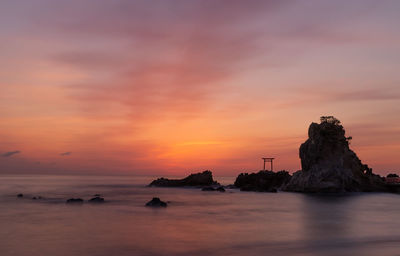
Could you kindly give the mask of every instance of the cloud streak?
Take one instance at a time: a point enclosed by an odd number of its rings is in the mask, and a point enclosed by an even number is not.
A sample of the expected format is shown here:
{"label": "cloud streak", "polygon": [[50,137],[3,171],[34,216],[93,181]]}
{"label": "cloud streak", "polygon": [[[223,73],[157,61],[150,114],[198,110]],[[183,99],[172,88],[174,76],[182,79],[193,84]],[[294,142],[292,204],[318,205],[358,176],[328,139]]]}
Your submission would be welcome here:
{"label": "cloud streak", "polygon": [[[109,37],[111,32],[118,39],[128,42],[129,47],[123,47],[123,51],[116,51],[113,58],[101,50],[97,53],[67,52],[55,57],[55,61],[81,68],[83,64],[88,72],[93,67],[112,65],[110,77],[104,81],[83,83],[78,84],[72,94],[85,110],[96,114],[104,112],[105,108],[115,103],[123,105],[129,111],[129,116],[136,119],[155,118],[172,115],[188,117],[196,116],[206,109],[212,107],[217,97],[229,90],[225,81],[240,72],[239,65],[255,54],[258,48],[254,43],[260,35],[255,32],[239,28],[240,22],[252,18],[255,12],[259,14],[262,8],[267,14],[279,8],[281,4],[265,3],[256,0],[247,6],[235,1],[227,5],[210,1],[189,4],[185,2],[178,4],[171,1],[167,4],[160,2],[159,5],[167,5],[170,9],[148,9],[147,5],[125,3],[122,13],[119,5],[111,5],[107,14],[111,23],[92,15],[72,21],[63,21],[61,27],[65,32],[74,35],[90,33],[94,36]],[[148,12],[153,15],[142,15]]]}
{"label": "cloud streak", "polygon": [[0,156],[4,157],[10,157],[17,154],[21,153],[21,151],[15,150],[17,151],[12,151],[4,153]]}

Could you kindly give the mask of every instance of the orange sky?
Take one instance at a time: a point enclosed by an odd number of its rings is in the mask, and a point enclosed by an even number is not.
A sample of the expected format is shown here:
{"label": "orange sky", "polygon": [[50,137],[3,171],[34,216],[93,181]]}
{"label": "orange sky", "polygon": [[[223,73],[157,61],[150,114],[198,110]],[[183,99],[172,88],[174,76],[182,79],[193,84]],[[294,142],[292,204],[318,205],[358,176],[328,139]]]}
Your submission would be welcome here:
{"label": "orange sky", "polygon": [[341,120],[348,134],[353,136],[352,147],[363,161],[381,174],[400,170],[400,74],[398,70],[400,59],[400,3],[396,1],[154,1],[34,1],[2,1],[0,11],[0,164],[0,173],[113,174],[160,174],[181,175],[210,168],[217,175],[236,175],[240,172],[259,170],[262,166],[261,156],[276,157],[276,169],[297,170],[301,167],[297,148],[306,140],[309,123],[318,121],[321,115],[333,115]]}

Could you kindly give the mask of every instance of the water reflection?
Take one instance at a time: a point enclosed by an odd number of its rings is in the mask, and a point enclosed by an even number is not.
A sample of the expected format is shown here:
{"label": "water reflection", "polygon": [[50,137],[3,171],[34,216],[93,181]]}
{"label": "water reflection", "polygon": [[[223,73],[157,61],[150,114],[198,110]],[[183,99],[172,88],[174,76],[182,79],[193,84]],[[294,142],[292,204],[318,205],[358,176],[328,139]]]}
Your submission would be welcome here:
{"label": "water reflection", "polygon": [[352,222],[352,217],[349,212],[348,209],[357,198],[353,195],[349,196],[343,195],[336,196],[332,195],[301,194],[303,223],[304,225],[305,237],[310,237],[319,239],[330,239],[338,237],[344,237],[348,236],[348,231]]}
{"label": "water reflection", "polygon": [[[329,255],[329,251],[336,251],[338,246],[349,238],[349,230],[351,229],[352,217],[347,210],[356,199],[356,196],[342,195],[332,195],[310,194],[301,194],[302,206],[302,222],[304,226],[303,231],[304,236],[307,247],[317,251],[319,251],[324,248],[326,251],[325,255]],[[352,255],[359,255],[353,250],[347,252],[350,253],[355,253]]]}
{"label": "water reflection", "polygon": [[[394,255],[392,250],[381,250],[380,246],[384,246],[388,244],[392,244],[394,240],[398,240],[399,232],[392,236],[379,236],[378,233],[383,229],[387,230],[385,225],[381,225],[374,230],[369,230],[368,234],[363,232],[364,227],[360,226],[360,217],[368,211],[374,213],[368,221],[364,223],[366,227],[377,220],[380,224],[384,221],[373,205],[383,199],[386,199],[391,196],[386,194],[362,193],[336,195],[332,194],[327,195],[319,194],[301,194],[302,206],[302,222],[304,226],[303,233],[307,247],[313,255]],[[386,207],[391,206],[385,204]]]}

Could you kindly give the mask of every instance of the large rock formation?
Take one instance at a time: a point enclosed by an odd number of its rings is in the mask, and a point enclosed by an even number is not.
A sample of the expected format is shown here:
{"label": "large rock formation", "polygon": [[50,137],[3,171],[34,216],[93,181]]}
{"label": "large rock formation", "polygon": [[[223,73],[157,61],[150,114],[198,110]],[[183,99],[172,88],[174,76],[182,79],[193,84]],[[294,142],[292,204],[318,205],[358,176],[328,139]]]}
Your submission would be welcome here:
{"label": "large rock formation", "polygon": [[369,191],[387,191],[383,178],[378,175],[373,174],[371,170],[367,165],[363,164],[354,152],[349,147],[349,141],[352,137],[345,137],[345,131],[339,120],[331,116],[327,117],[321,117],[321,124],[312,123],[309,128],[307,141],[301,145],[299,152],[301,162],[302,170],[294,173],[292,178],[285,188],[286,191],[309,192],[346,192]]}
{"label": "large rock formation", "polygon": [[207,170],[201,173],[191,174],[185,178],[181,179],[172,179],[160,178],[151,182],[148,186],[170,187],[196,186],[200,187],[216,185],[219,185],[219,183],[213,180],[212,173],[212,172]]}
{"label": "large rock formation", "polygon": [[274,171],[260,171],[257,173],[250,173],[252,174],[245,173],[241,173],[236,179],[235,184],[234,182],[235,187],[240,188],[240,190],[245,191],[271,192],[276,192],[291,179],[290,174],[286,171],[272,172]]}

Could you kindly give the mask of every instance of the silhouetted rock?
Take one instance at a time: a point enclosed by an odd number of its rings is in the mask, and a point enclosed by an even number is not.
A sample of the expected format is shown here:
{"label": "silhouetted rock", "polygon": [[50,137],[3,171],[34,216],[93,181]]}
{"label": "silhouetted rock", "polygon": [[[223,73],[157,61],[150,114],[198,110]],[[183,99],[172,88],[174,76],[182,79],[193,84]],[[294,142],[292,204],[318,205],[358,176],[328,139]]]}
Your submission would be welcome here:
{"label": "silhouetted rock", "polygon": [[159,199],[161,198],[154,197],[152,200],[145,204],[147,205],[144,206],[153,207],[167,207],[167,203],[164,202]]}
{"label": "silhouetted rock", "polygon": [[23,194],[18,194],[17,196],[18,198],[22,198],[23,196]]}
{"label": "silhouetted rock", "polygon": [[170,187],[196,186],[202,187],[205,186],[219,185],[220,184],[213,180],[212,173],[211,171],[205,171],[201,173],[191,174],[183,179],[172,179],[160,178],[150,183],[149,186]]}
{"label": "silhouetted rock", "polygon": [[203,186],[202,191],[215,191],[215,189],[211,186],[206,186],[208,187],[204,187]]}
{"label": "silhouetted rock", "polygon": [[203,186],[202,191],[214,191],[225,192],[225,191],[224,187],[220,186],[219,186],[215,188],[212,186],[206,186],[208,187],[204,187]]}
{"label": "silhouetted rock", "polygon": [[236,179],[235,184],[234,182],[235,187],[240,188],[240,190],[245,191],[271,192],[275,192],[288,182],[291,178],[290,174],[286,171],[272,172],[274,171],[260,171],[257,173],[250,173],[252,174],[245,173],[241,173]]}
{"label": "silhouetted rock", "polygon": [[67,200],[66,203],[71,204],[78,204],[83,203],[83,199],[79,198],[71,198]]}
{"label": "silhouetted rock", "polygon": [[104,198],[100,197],[101,196],[97,196],[95,197],[90,199],[89,202],[92,203],[103,203],[105,202]]}
{"label": "silhouetted rock", "polygon": [[218,187],[214,190],[221,192],[225,192],[225,191],[224,187],[220,186]]}
{"label": "silhouetted rock", "polygon": [[37,200],[37,197],[32,197],[33,200]]}
{"label": "silhouetted rock", "polygon": [[387,191],[385,184],[384,179],[378,175],[373,174],[371,170],[367,165],[363,164],[354,152],[349,147],[349,141],[351,137],[345,137],[345,131],[339,120],[330,116],[328,117],[321,117],[321,124],[312,123],[309,128],[307,141],[301,145],[299,152],[301,162],[302,170],[295,173],[285,188],[286,191],[307,192],[346,192],[369,191]]}
{"label": "silhouetted rock", "polygon": [[400,177],[396,174],[393,173],[388,175],[387,176],[385,179],[386,184],[390,192],[400,193]]}

